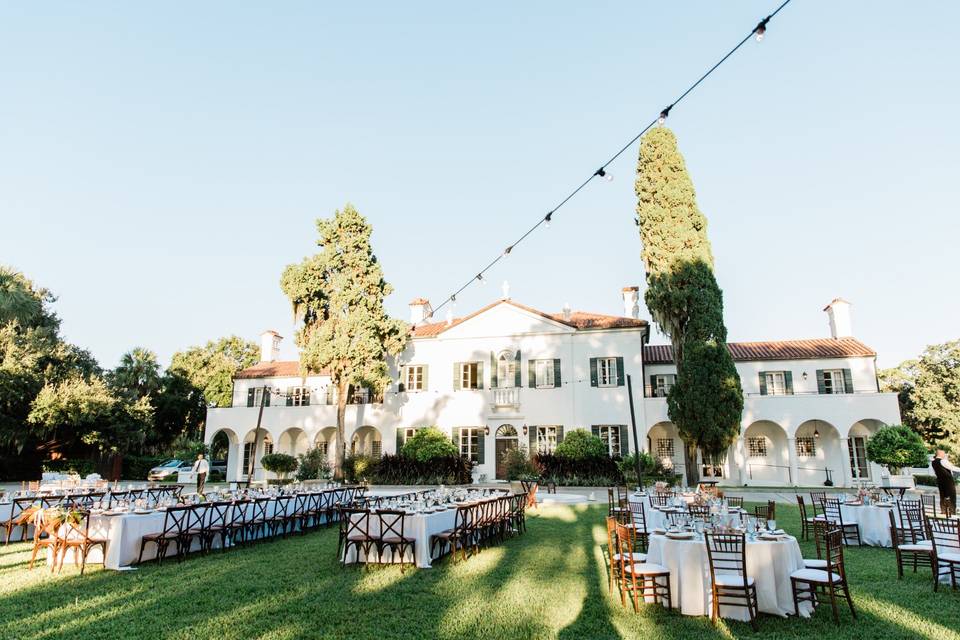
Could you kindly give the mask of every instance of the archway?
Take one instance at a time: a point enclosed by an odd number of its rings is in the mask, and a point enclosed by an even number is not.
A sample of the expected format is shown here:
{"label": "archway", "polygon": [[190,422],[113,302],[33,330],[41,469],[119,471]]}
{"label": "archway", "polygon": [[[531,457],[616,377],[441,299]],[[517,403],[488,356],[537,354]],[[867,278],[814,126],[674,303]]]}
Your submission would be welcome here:
{"label": "archway", "polygon": [[495,475],[496,479],[507,479],[506,464],[506,459],[508,452],[518,447],[518,435],[515,427],[509,424],[503,424],[497,430],[495,436],[495,456],[496,466]]}
{"label": "archway", "polygon": [[779,425],[773,421],[761,420],[750,425],[744,432],[744,440],[747,470],[746,483],[753,485],[771,485],[778,486],[790,484],[790,463],[786,431]]}
{"label": "archway", "polygon": [[675,473],[684,473],[685,466],[683,452],[683,443],[679,438],[676,426],[671,422],[659,422],[651,427],[647,434],[649,449],[651,455],[664,469],[671,470]]}
{"label": "archway", "polygon": [[242,462],[239,477],[244,478],[249,474],[251,459],[253,464],[253,480],[263,480],[265,477],[265,473],[260,461],[264,455],[272,453],[274,448],[272,437],[265,429],[261,428],[261,444],[255,456],[253,449],[255,445],[256,435],[256,429],[251,429],[247,434],[244,439]]}
{"label": "archway", "polygon": [[239,477],[240,472],[239,447],[239,438],[233,430],[226,428],[222,428],[213,434],[209,444],[209,456],[211,467],[211,482],[215,477],[213,472],[225,467],[224,481],[236,481]]}
{"label": "archway", "polygon": [[379,459],[382,454],[382,443],[379,431],[374,427],[365,425],[356,429],[351,440],[351,451],[352,455],[356,455],[360,454]]}
{"label": "archway", "polygon": [[336,457],[337,437],[337,428],[333,426],[329,426],[320,430],[316,436],[314,446],[324,452],[327,460],[331,467],[334,465]]}
{"label": "archway", "polygon": [[277,448],[278,452],[296,456],[306,453],[309,447],[309,440],[305,432],[299,428],[293,427],[286,430],[278,437]]}
{"label": "archway", "polygon": [[868,461],[866,453],[866,442],[877,430],[886,425],[882,421],[874,419],[862,419],[852,425],[848,432],[847,444],[849,465],[851,480],[855,484],[879,480],[882,470],[880,466]]}
{"label": "archway", "polygon": [[798,477],[796,484],[803,486],[823,486],[828,479],[834,484],[841,486],[845,484],[845,477],[842,448],[839,430],[830,423],[819,419],[813,419],[802,422],[796,431],[794,443]]}

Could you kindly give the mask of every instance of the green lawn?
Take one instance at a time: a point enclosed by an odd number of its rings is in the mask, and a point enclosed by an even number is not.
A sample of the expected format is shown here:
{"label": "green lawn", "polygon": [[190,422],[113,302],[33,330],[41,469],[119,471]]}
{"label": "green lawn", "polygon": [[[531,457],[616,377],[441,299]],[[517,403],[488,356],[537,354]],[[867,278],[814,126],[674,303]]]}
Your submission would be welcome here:
{"label": "green lawn", "polygon": [[[745,623],[724,623],[714,628],[707,618],[690,618],[646,604],[639,615],[620,607],[618,596],[608,596],[601,546],[605,539],[604,506],[555,506],[530,513],[527,534],[458,564],[439,563],[434,569],[400,571],[396,567],[341,568],[335,559],[337,535],[334,529],[238,550],[127,572],[108,572],[96,567],[82,577],[69,565],[60,576],[52,576],[44,569],[26,570],[30,546],[21,543],[0,548],[0,639],[180,638],[184,639],[401,638],[555,638],[723,638],[756,636]],[[810,620],[761,616],[760,627],[763,638],[960,638],[960,592],[933,592],[928,571],[897,581],[892,550],[865,548],[847,552],[848,570],[860,619],[854,622],[844,611],[841,626],[836,628],[827,607]],[[787,529],[798,533],[797,511],[778,504],[778,516]],[[810,544],[803,544],[805,555],[814,555]]]}

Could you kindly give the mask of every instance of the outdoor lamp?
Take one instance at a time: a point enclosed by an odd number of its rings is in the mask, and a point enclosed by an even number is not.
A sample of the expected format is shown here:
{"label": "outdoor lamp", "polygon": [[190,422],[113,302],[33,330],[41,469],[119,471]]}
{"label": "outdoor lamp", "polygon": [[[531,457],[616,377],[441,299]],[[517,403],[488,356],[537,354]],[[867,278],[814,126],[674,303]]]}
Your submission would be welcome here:
{"label": "outdoor lamp", "polygon": [[524,424],[522,428],[522,432],[524,436],[528,435],[528,428],[526,424]]}
{"label": "outdoor lamp", "polygon": [[486,437],[490,435],[490,430],[489,426],[486,426],[484,432]]}
{"label": "outdoor lamp", "polygon": [[807,372],[803,372],[801,376],[802,380],[805,381],[808,379],[808,375]]}

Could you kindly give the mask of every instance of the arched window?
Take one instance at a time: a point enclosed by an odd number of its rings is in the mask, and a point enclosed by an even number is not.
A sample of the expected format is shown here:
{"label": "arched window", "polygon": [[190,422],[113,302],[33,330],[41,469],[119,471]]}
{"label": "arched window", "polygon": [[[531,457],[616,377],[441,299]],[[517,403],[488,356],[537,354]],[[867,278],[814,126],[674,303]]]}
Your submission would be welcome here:
{"label": "arched window", "polygon": [[517,431],[512,425],[506,424],[498,428],[496,435],[497,438],[517,438]]}
{"label": "arched window", "polygon": [[497,373],[498,383],[501,388],[511,388],[517,385],[515,379],[517,368],[517,362],[514,353],[504,349],[499,355],[497,363]]}

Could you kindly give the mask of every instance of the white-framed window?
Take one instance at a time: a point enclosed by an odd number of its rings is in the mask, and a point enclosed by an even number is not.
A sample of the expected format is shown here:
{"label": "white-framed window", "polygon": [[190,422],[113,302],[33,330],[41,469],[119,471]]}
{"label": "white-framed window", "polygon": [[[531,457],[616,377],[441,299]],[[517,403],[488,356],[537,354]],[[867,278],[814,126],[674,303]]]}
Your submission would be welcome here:
{"label": "white-framed window", "polygon": [[382,444],[381,440],[374,440],[371,444],[371,454],[373,458],[378,459],[382,458]]}
{"label": "white-framed window", "polygon": [[329,443],[325,440],[321,440],[316,442],[316,447],[320,452],[323,456],[327,456],[329,451]]}
{"label": "white-framed window", "polygon": [[426,387],[425,382],[426,365],[409,365],[406,367],[405,386],[406,391],[411,392],[423,391]]}
{"label": "white-framed window", "polygon": [[784,372],[780,371],[775,371],[773,372],[764,372],[765,381],[766,393],[768,395],[786,395],[786,388]]}
{"label": "white-framed window", "polygon": [[[253,453],[253,448],[256,442],[246,442],[244,445],[242,473],[246,475],[249,469],[250,458]],[[273,443],[269,436],[265,436],[263,443],[263,455],[270,455],[273,451]]]}
{"label": "white-framed window", "polygon": [[558,430],[557,426],[537,426],[537,453],[546,454],[554,454],[558,441]]}
{"label": "white-framed window", "polygon": [[675,455],[675,446],[673,438],[657,438],[656,443],[656,455],[658,460],[666,467],[668,462],[672,467],[672,462]]}
{"label": "white-framed window", "polygon": [[671,389],[675,382],[676,376],[675,374],[660,374],[652,376],[652,397],[667,397]]}
{"label": "white-framed window", "polygon": [[370,390],[365,387],[353,387],[351,396],[348,404],[369,404],[371,401],[371,395]]}
{"label": "white-framed window", "polygon": [[[620,455],[621,450],[620,435],[620,430],[619,425],[600,425],[598,435],[607,447],[608,453],[611,457]],[[614,364],[614,376],[615,374],[615,362]]]}
{"label": "white-framed window", "polygon": [[829,394],[840,394],[849,392],[845,387],[844,377],[842,369],[837,369],[833,370],[824,370],[823,373],[824,393]]}
{"label": "white-framed window", "polygon": [[310,403],[310,399],[311,391],[310,387],[301,386],[299,387],[292,387],[287,390],[288,395],[290,398],[292,406],[308,406]]}
{"label": "white-framed window", "polygon": [[476,362],[466,362],[460,364],[460,389],[477,389],[481,388],[480,379],[480,365]]}
{"label": "white-framed window", "polygon": [[475,463],[479,463],[480,449],[484,443],[484,428],[461,428],[459,431],[459,449],[461,455],[466,457]]}
{"label": "white-framed window", "polygon": [[552,359],[546,360],[534,360],[534,367],[536,388],[554,388],[555,384],[554,369],[554,362]]}
{"label": "white-framed window", "polygon": [[617,363],[617,358],[613,357],[606,358],[597,358],[597,381],[599,387],[611,387],[618,386]]}
{"label": "white-framed window", "polygon": [[748,457],[753,458],[767,458],[767,439],[762,436],[758,437],[751,437],[747,438],[747,449]]}
{"label": "white-framed window", "polygon": [[814,437],[796,437],[796,451],[798,457],[816,457],[816,441]]}
{"label": "white-framed window", "polygon": [[497,363],[497,375],[499,388],[512,388],[516,386],[516,372],[517,363],[514,354],[504,350],[499,356]]}

